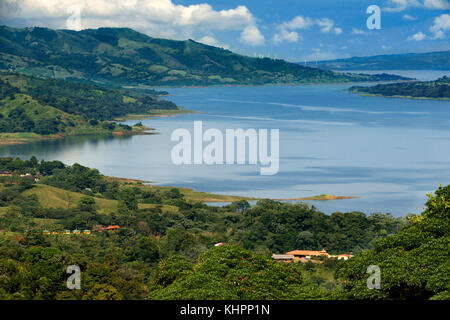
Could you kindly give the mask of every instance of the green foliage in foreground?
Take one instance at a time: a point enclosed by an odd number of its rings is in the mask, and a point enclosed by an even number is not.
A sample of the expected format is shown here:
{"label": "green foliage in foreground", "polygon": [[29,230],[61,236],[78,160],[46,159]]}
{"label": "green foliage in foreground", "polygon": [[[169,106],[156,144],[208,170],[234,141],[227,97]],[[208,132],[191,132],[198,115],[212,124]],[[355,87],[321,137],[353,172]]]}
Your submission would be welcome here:
{"label": "green foliage in foreground", "polygon": [[450,77],[445,76],[434,81],[410,82],[386,84],[380,84],[368,87],[358,86],[349,87],[349,92],[357,93],[370,94],[386,96],[397,96],[415,98],[445,99],[450,99]]}
{"label": "green foliage in foreground", "polygon": [[[450,299],[450,186],[441,187],[436,191],[435,196],[429,195],[426,210],[409,225],[404,227],[399,233],[377,241],[374,249],[362,253],[339,266],[336,273],[338,277],[343,279],[345,284],[343,292],[343,298],[352,299],[392,299],[397,300],[410,299]],[[366,270],[369,265],[378,265],[381,270],[381,290],[368,290],[366,283],[367,275]]]}
{"label": "green foliage in foreground", "polygon": [[[298,264],[289,264],[277,262],[267,256],[253,254],[249,251],[235,246],[225,245],[214,248],[202,254],[198,259],[196,264],[189,267],[184,259],[180,258],[167,260],[160,263],[159,272],[156,280],[159,285],[149,294],[149,299],[168,299],[172,300],[189,299],[214,299],[218,300],[225,299],[269,300],[278,299],[323,299],[327,294],[316,285],[306,282],[302,277],[302,267]],[[171,283],[167,281],[167,275],[172,270],[184,270],[171,278]]]}
{"label": "green foliage in foreground", "polygon": [[[0,159],[0,170],[12,171],[12,176],[0,177],[0,299],[296,299],[449,299],[449,238],[450,186],[440,188],[427,203],[427,208],[421,216],[410,216],[410,223],[406,225],[403,219],[381,214],[367,216],[359,212],[324,214],[305,204],[291,204],[265,199],[252,206],[243,200],[224,207],[210,207],[202,203],[187,201],[177,188],[157,192],[142,185],[111,181],[96,170],[77,165],[67,166],[58,161],[39,161],[34,157],[26,161],[8,158]],[[352,251],[357,255],[347,261],[324,260],[322,264],[289,264],[273,261],[269,255],[296,249],[318,250],[323,248],[333,254]],[[118,223],[122,228],[117,232],[94,232],[90,235],[44,235],[42,230],[89,229]],[[65,286],[67,265],[78,264],[82,272],[82,289],[70,291]],[[382,290],[368,290],[366,268],[373,263],[381,268]],[[44,187],[49,193],[55,191],[78,200],[75,206],[57,204],[58,199],[35,191]],[[41,180],[37,185],[32,177],[20,177],[24,172],[39,175]],[[44,197],[49,197],[54,207],[44,206]],[[225,246],[213,247],[216,242],[224,242]]]}

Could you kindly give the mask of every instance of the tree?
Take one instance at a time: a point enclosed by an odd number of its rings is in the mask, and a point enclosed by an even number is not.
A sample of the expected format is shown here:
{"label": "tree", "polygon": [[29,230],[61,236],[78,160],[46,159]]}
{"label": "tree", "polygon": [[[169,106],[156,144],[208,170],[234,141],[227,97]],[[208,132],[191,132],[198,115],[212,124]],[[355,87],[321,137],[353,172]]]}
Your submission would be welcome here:
{"label": "tree", "polygon": [[123,297],[118,290],[114,287],[108,284],[96,284],[93,288],[88,291],[82,298],[84,300],[123,300]]}
{"label": "tree", "polygon": [[96,203],[94,198],[89,196],[84,196],[82,197],[81,197],[78,203],[78,206],[81,211],[90,212],[95,212],[95,205]]}
{"label": "tree", "polygon": [[250,205],[247,200],[240,200],[242,201],[238,201],[231,203],[236,207],[236,211],[239,212],[244,212],[252,207]]}
{"label": "tree", "polygon": [[302,279],[298,265],[277,262],[266,256],[254,254],[240,247],[229,245],[224,246],[212,248],[201,255],[191,271],[187,270],[184,274],[175,276],[172,272],[168,272],[169,278],[164,277],[165,272],[171,270],[172,263],[189,268],[186,262],[179,259],[172,261],[164,261],[159,264],[163,275],[159,280],[171,282],[168,286],[151,292],[149,298],[154,299],[252,299],[256,300],[279,299],[296,299],[319,298],[324,295],[317,286],[306,285]]}
{"label": "tree", "polygon": [[183,195],[178,188],[171,188],[170,190],[165,192],[165,197],[171,199],[179,199],[183,198]]}
{"label": "tree", "polygon": [[136,211],[138,208],[138,204],[134,191],[130,188],[126,188],[122,190],[121,190],[119,194],[119,203],[123,204],[126,209],[130,211]]}
{"label": "tree", "polygon": [[159,249],[155,239],[150,237],[142,237],[139,241],[139,255],[142,260],[148,263],[156,262],[159,258]]}
{"label": "tree", "polygon": [[158,272],[155,281],[156,284],[163,288],[166,287],[178,279],[187,276],[191,272],[193,268],[193,264],[184,256],[175,255],[163,260],[159,263]]}
{"label": "tree", "polygon": [[[376,242],[374,249],[364,252],[337,266],[336,274],[344,283],[344,289],[341,297],[352,299],[392,299],[396,300],[413,299],[448,299],[450,295],[450,262],[449,258],[450,238],[450,186],[445,187],[439,187],[434,196],[429,193],[425,211],[419,216],[411,218],[411,223],[400,230],[398,234],[389,236]],[[366,282],[369,275],[365,273],[370,265],[375,265],[379,267],[381,272],[381,290],[369,289]]]}

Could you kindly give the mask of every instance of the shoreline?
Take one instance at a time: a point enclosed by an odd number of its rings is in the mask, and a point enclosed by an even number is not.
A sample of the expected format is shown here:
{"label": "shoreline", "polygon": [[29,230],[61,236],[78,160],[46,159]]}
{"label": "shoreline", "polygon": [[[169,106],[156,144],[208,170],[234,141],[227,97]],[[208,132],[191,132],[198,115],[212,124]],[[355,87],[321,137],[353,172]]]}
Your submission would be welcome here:
{"label": "shoreline", "polygon": [[355,92],[350,91],[350,93],[356,94],[360,96],[377,97],[391,98],[402,99],[421,100],[443,101],[450,101],[450,98],[441,98],[421,97],[415,97],[411,96],[395,95],[391,96],[380,94],[367,93],[355,91]]}
{"label": "shoreline", "polygon": [[307,201],[305,200],[326,201],[361,198],[356,196],[340,196],[328,194],[323,194],[309,197],[287,198],[250,197],[234,195],[217,194],[201,191],[196,191],[195,189],[191,188],[175,186],[160,186],[154,185],[155,181],[148,181],[139,179],[105,176],[109,181],[116,181],[122,184],[141,188],[145,189],[146,188],[158,191],[166,191],[174,188],[179,189],[181,193],[185,196],[187,200],[208,203],[232,202],[245,200],[248,201],[257,201],[265,199],[268,199],[276,201]]}
{"label": "shoreline", "polygon": [[[115,121],[119,122],[135,120],[142,120],[155,118],[162,117],[171,117],[179,115],[197,113],[196,111],[190,110],[185,109],[181,107],[178,107],[182,109],[178,109],[176,110],[168,109],[161,109],[157,112],[152,112],[144,114],[129,114],[122,117],[115,118]],[[157,129],[152,129],[155,130]]]}
{"label": "shoreline", "polygon": [[156,129],[153,128],[143,127],[140,129],[134,129],[128,132],[126,131],[116,131],[96,133],[94,132],[82,132],[64,135],[62,134],[43,135],[39,135],[34,133],[0,133],[0,147],[2,146],[21,145],[36,142],[43,141],[60,140],[68,137],[83,136],[111,137],[120,137],[138,135],[148,135],[159,134],[156,132],[148,132]]}
{"label": "shoreline", "polygon": [[[99,132],[86,130],[88,131],[79,130],[81,131],[68,134],[64,134],[60,133],[48,135],[41,135],[31,132],[4,133],[0,133],[0,146],[21,145],[41,141],[57,140],[75,136],[85,136],[89,135],[101,137],[121,137],[137,135],[147,135],[160,134],[155,130],[157,129],[144,126],[141,127],[133,126],[131,131],[103,131]],[[116,118],[114,121],[120,122],[130,120],[141,120],[159,117],[170,117],[182,114],[197,113],[194,111],[183,109],[175,110],[161,109],[157,112],[145,114],[133,114],[127,115],[122,118]]]}
{"label": "shoreline", "polygon": [[[175,188],[181,191],[188,201],[194,201],[208,203],[232,202],[245,200],[246,201],[257,201],[265,199],[270,199],[276,201],[302,201],[310,200],[325,201],[360,198],[353,196],[340,196],[328,194],[323,194],[309,197],[287,198],[266,198],[216,194],[202,191],[196,191],[191,188],[172,186],[156,186],[151,184],[155,181],[148,181],[137,179],[105,176],[107,179],[117,181],[122,184],[135,186],[145,188],[150,188],[160,190]],[[139,127],[133,126],[133,131],[117,131],[97,133],[83,132],[66,135],[58,134],[44,136],[33,133],[0,133],[0,146],[25,144],[39,141],[43,141],[63,139],[70,136],[76,136],[91,135],[109,137],[122,137],[136,135],[149,135],[158,134],[158,132],[150,132],[157,129],[144,126]],[[196,113],[196,111],[183,109],[175,110],[166,110],[162,109],[157,112],[145,114],[131,114],[114,120],[118,122],[149,119],[160,117],[172,117],[178,115]]]}
{"label": "shoreline", "polygon": [[[315,85],[313,86],[322,85],[349,85],[365,83],[378,84],[386,83],[409,82],[413,82],[418,81],[413,79],[405,79],[403,80],[385,80],[371,81],[367,80],[359,81],[347,81],[325,82],[318,82],[284,83],[277,83],[255,84],[221,84],[199,85],[156,85],[150,86],[153,88],[188,89],[196,89],[214,87],[259,87],[282,86],[304,86]],[[172,94],[167,95],[161,95],[164,96],[172,96]],[[134,88],[139,89],[139,85]]]}

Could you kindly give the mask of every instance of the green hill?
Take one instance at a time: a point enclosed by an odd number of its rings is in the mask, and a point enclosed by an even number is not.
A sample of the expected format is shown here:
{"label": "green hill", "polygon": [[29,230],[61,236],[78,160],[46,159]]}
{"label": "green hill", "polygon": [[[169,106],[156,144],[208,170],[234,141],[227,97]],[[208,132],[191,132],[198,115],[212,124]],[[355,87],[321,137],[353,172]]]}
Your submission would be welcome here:
{"label": "green hill", "polygon": [[354,86],[349,88],[349,92],[392,97],[397,97],[431,99],[450,99],[450,78],[445,76],[434,81],[409,82],[386,84],[380,84],[368,87],[366,86]]}
{"label": "green hill", "polygon": [[[28,133],[40,135],[61,134],[59,135],[110,133],[114,131],[133,131],[131,127],[114,123],[115,118],[125,116],[129,114],[147,114],[153,111],[163,109],[178,110],[177,106],[169,101],[161,100],[155,95],[155,90],[148,93],[144,90],[139,91],[108,89],[97,86],[50,79],[44,79],[18,74],[0,74],[0,134],[12,133],[17,134]],[[2,141],[15,136],[2,137]],[[14,138],[31,137],[19,135]]]}
{"label": "green hill", "polygon": [[390,55],[381,55],[362,57],[354,57],[346,59],[342,59],[323,61],[318,62],[318,66],[323,68],[337,70],[450,70],[450,51],[443,51],[439,52],[419,53],[394,54]]}
{"label": "green hill", "polygon": [[[227,50],[199,43],[192,40],[180,41],[153,38],[127,28],[104,28],[83,30],[78,32],[67,30],[55,30],[39,27],[19,29],[2,26],[0,30],[0,69],[41,76],[79,81],[92,81],[113,84],[139,84],[164,86],[173,85],[198,85],[251,84],[260,85],[264,84],[344,82],[355,81],[378,81],[380,77],[365,75],[345,74],[303,66],[285,61],[266,58],[252,58],[237,54]],[[402,77],[383,75],[381,80],[395,80]]]}

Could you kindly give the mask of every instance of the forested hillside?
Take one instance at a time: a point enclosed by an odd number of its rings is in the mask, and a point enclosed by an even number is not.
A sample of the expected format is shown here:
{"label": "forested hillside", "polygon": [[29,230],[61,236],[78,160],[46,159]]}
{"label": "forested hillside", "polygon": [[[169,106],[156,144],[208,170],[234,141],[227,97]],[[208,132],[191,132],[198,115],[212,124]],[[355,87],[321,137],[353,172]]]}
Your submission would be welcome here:
{"label": "forested hillside", "polygon": [[450,78],[445,76],[434,81],[409,82],[386,84],[380,84],[373,86],[353,86],[349,88],[349,92],[358,93],[376,95],[391,97],[419,98],[440,99],[450,99]]}
{"label": "forested hillside", "polygon": [[99,86],[74,83],[61,80],[45,79],[17,74],[0,74],[0,133],[13,133],[30,132],[43,135],[60,133],[64,134],[81,133],[96,133],[117,130],[132,129],[109,122],[115,118],[131,114],[147,114],[154,110],[166,109],[177,110],[177,106],[171,102],[157,98],[158,92],[141,90],[139,91],[108,89]]}
{"label": "forested hillside", "polygon": [[[195,299],[246,298],[326,298],[341,286],[332,276],[337,261],[331,260],[321,265],[282,264],[269,259],[270,253],[281,253],[294,249],[325,249],[331,253],[352,252],[356,254],[373,247],[374,241],[398,232],[406,223],[405,218],[395,218],[388,214],[366,215],[360,212],[337,213],[327,215],[305,204],[291,204],[268,200],[262,200],[252,207],[244,200],[222,207],[211,207],[195,201],[183,189],[147,186],[141,183],[104,177],[96,170],[76,164],[68,166],[58,161],[40,161],[34,157],[25,161],[9,158],[0,159],[0,249],[0,299],[110,299],[177,298],[187,290],[185,286],[208,274],[208,279],[198,283],[198,290],[190,290],[190,297]],[[65,286],[65,267],[72,264],[78,264],[84,273],[82,290],[68,291]],[[120,231],[96,232],[101,226],[120,225]],[[91,234],[63,234],[64,230],[92,230]],[[247,293],[236,282],[242,283],[248,280]],[[215,290],[210,290],[219,280],[224,282]],[[212,249],[217,242],[225,243],[224,247]]]}
{"label": "forested hillside", "polygon": [[202,44],[193,40],[179,41],[153,38],[127,28],[104,28],[83,30],[78,32],[67,30],[54,30],[40,27],[19,29],[2,26],[0,30],[0,69],[52,78],[59,78],[77,81],[100,82],[115,86],[120,84],[171,85],[196,85],[251,84],[255,85],[291,83],[324,83],[358,81],[396,80],[403,77],[389,75],[377,76],[338,73],[267,58],[252,58],[237,54],[227,50]]}

